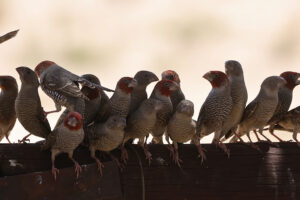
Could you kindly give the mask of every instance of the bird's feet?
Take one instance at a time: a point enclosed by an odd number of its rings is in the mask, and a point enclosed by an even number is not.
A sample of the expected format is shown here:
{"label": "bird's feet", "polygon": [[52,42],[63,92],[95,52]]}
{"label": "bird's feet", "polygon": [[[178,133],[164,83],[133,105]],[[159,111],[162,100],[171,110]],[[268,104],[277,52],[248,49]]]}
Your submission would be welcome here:
{"label": "bird's feet", "polygon": [[202,145],[197,145],[196,144],[199,155],[197,156],[200,158],[201,156],[201,164],[203,164],[203,162],[207,159],[205,154],[204,151],[207,151],[205,149],[200,146]]}
{"label": "bird's feet", "polygon": [[221,148],[227,155],[229,159],[230,157],[230,151],[226,146],[225,144],[220,141],[218,141],[217,144],[218,147]]}
{"label": "bird's feet", "polygon": [[74,164],[75,168],[76,178],[78,178],[80,173],[82,172],[82,169],[78,162],[75,161]]}
{"label": "bird's feet", "polygon": [[179,158],[179,154],[177,150],[175,150],[174,160],[175,164],[177,164],[178,167],[181,168],[181,164],[184,162]]}
{"label": "bird's feet", "polygon": [[30,139],[26,138],[21,139],[23,140],[18,140],[19,145],[21,143],[28,143],[26,142],[30,143]]}
{"label": "bird's feet", "polygon": [[97,164],[98,170],[100,174],[101,177],[103,175],[102,170],[103,167],[104,169],[104,166],[102,162],[97,158],[96,157],[94,158]]}
{"label": "bird's feet", "polygon": [[108,153],[110,157],[117,165],[121,172],[124,170],[124,166],[120,163],[119,159],[116,157],[110,152]]}
{"label": "bird's feet", "polygon": [[53,166],[52,167],[52,172],[55,182],[57,178],[57,174],[59,174],[59,170]]}

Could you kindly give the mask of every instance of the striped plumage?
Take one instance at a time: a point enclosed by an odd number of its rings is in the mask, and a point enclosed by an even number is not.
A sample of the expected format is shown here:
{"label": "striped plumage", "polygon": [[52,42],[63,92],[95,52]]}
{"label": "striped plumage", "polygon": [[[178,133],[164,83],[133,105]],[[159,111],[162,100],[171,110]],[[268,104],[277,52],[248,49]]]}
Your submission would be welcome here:
{"label": "striped plumage", "polygon": [[0,76],[0,87],[1,91],[0,96],[0,142],[5,136],[8,141],[10,144],[10,140],[8,138],[10,132],[14,126],[16,121],[15,102],[15,100],[18,94],[18,86],[16,81],[14,77],[8,76]]}
{"label": "striped plumage", "polygon": [[211,83],[212,89],[209,94],[201,108],[197,122],[197,127],[196,131],[199,138],[201,138],[215,132],[215,138],[214,142],[227,153],[229,157],[229,151],[226,147],[220,140],[221,133],[225,121],[228,117],[231,111],[232,105],[232,98],[231,98],[229,82],[227,75],[222,72],[218,71],[211,71],[202,76],[206,79]]}
{"label": "striped plumage", "polygon": [[73,158],[73,152],[79,145],[83,141],[84,137],[83,122],[82,116],[77,112],[69,112],[65,119],[63,123],[62,123],[50,133],[46,139],[46,141],[42,148],[45,149],[51,148],[52,171],[55,181],[58,171],[55,167],[55,158],[57,154],[63,153],[67,153],[69,157],[73,162],[75,166],[75,172],[78,179],[80,171],[81,173],[81,168],[79,164]]}
{"label": "striped plumage", "polygon": [[[16,69],[20,76],[20,79],[22,83],[21,88],[16,99],[15,106],[17,116],[19,121],[22,125],[29,133],[39,137],[46,138],[50,134],[51,130],[50,124],[47,119],[44,115],[44,111],[41,104],[40,98],[38,92],[39,83],[38,78],[34,71],[27,67],[19,67]],[[21,141],[23,141],[30,135],[28,135]]]}

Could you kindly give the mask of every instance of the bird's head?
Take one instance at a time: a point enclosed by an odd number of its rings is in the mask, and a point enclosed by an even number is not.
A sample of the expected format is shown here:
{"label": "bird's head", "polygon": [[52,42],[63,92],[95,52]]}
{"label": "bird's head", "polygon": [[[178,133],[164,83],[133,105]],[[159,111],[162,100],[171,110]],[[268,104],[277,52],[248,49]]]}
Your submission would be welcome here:
{"label": "bird's head", "polygon": [[16,70],[18,73],[20,77],[21,82],[25,84],[29,84],[37,87],[39,86],[39,81],[37,75],[34,71],[27,67],[23,66],[16,68]]}
{"label": "bird's head", "polygon": [[243,75],[243,70],[241,64],[237,61],[233,60],[229,60],[225,62],[225,71],[228,77],[232,76],[237,77],[241,77],[239,76]]}
{"label": "bird's head", "polygon": [[1,91],[7,91],[16,90],[18,89],[18,85],[17,84],[16,79],[11,76],[0,76],[0,87]]}
{"label": "bird's head", "polygon": [[120,79],[117,84],[117,89],[119,89],[123,92],[127,94],[130,94],[132,92],[133,88],[135,88],[137,85],[137,81],[134,79],[130,77],[124,77]]}
{"label": "bird's head", "polygon": [[154,89],[155,91],[159,91],[161,95],[169,97],[171,94],[171,92],[176,90],[180,87],[179,86],[176,82],[169,80],[162,80],[160,81],[156,84],[156,85]]}
{"label": "bird's head", "polygon": [[135,74],[134,79],[136,79],[139,86],[146,86],[153,82],[157,81],[159,80],[157,76],[153,73],[149,71],[140,71]]}
{"label": "bird's head", "polygon": [[284,85],[288,88],[292,90],[298,85],[300,85],[300,73],[288,71],[281,73],[280,76],[281,77],[285,79],[287,83]]}
{"label": "bird's head", "polygon": [[287,81],[283,78],[279,76],[272,76],[268,77],[262,82],[261,87],[262,88],[267,91],[274,92],[276,92],[277,93],[279,88],[287,83]]}
{"label": "bird's head", "polygon": [[118,115],[112,115],[114,116],[110,116],[107,121],[106,123],[108,128],[110,129],[121,130],[125,128],[126,124],[126,118],[122,117]]}
{"label": "bird's head", "polygon": [[78,129],[82,128],[83,122],[82,115],[77,112],[70,112],[67,116],[64,121],[64,125],[70,130],[80,130]]}
{"label": "bird's head", "polygon": [[[85,86],[84,85],[81,89],[82,93],[86,96],[91,100],[98,98],[101,94],[100,89],[99,87],[92,88]],[[95,75],[89,74],[84,74],[86,75],[82,75],[81,77],[87,80],[92,83],[99,85],[101,85],[100,82],[100,81]]]}
{"label": "bird's head", "polygon": [[51,66],[55,64],[54,62],[46,60],[47,61],[43,61],[39,63],[36,67],[34,71],[35,71],[35,72],[38,76],[39,78],[40,76],[43,72],[44,70]]}
{"label": "bird's head", "polygon": [[190,117],[192,117],[194,113],[194,105],[191,101],[187,100],[182,100],[177,106],[176,111],[179,113],[181,113]]}
{"label": "bird's head", "polygon": [[171,70],[167,70],[165,71],[161,74],[162,80],[170,80],[176,82],[178,84],[180,84],[180,81],[179,76],[175,71]]}
{"label": "bird's head", "polygon": [[203,75],[203,78],[207,79],[211,84],[213,88],[219,88],[223,86],[228,86],[229,82],[228,78],[226,74],[220,71],[211,71],[207,72],[207,73]]}

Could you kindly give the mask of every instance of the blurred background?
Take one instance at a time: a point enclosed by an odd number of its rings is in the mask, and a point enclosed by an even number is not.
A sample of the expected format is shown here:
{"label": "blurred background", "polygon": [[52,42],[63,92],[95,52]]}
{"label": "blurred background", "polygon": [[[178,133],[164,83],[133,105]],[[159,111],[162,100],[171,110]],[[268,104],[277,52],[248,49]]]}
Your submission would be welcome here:
{"label": "blurred background", "polygon": [[[255,0],[250,1],[230,0],[225,1],[217,0],[206,1],[200,0],[181,1],[177,0],[154,1],[131,0],[112,0],[108,1],[100,0],[73,0],[57,1],[35,0],[20,1],[14,0],[0,0],[0,35],[16,29],[20,29],[18,36],[0,45],[0,75],[13,75],[20,82],[15,68],[24,65],[33,69],[39,62],[46,59],[51,60],[79,75],[87,73],[92,73],[98,76],[104,86],[113,88],[120,77],[125,76],[133,76],[138,70],[149,70],[154,72],[159,76],[163,70],[172,69],[179,73],[181,80],[181,86],[187,98],[195,103],[195,112],[194,119],[197,119],[200,108],[211,88],[210,84],[202,78],[203,74],[210,70],[224,70],[224,61],[231,59],[237,60],[243,65],[246,84],[248,89],[248,102],[254,99],[260,89],[260,85],[264,78],[271,75],[278,75],[284,71],[300,71],[300,2],[296,0],[267,0],[263,1]],[[10,136],[11,142],[16,142],[28,133],[17,122]],[[54,109],[54,103],[40,90],[43,107],[47,111]],[[291,108],[296,107],[300,101],[300,86],[294,90],[294,98]],[[50,114],[49,119],[53,128],[59,114]],[[291,139],[291,133],[284,133],[277,134],[284,139]],[[203,143],[210,142],[213,136],[208,136],[202,140]],[[31,143],[40,139],[30,136]],[[147,89],[150,94],[154,84]]]}

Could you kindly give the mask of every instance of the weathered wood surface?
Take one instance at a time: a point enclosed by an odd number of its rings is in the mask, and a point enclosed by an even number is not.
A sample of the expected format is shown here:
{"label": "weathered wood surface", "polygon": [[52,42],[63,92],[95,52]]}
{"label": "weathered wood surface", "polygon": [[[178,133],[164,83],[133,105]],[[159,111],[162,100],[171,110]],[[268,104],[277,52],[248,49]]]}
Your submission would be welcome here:
{"label": "weathered wood surface", "polygon": [[[179,150],[180,156],[183,161],[182,170],[173,164],[170,159],[168,150],[166,145],[149,145],[149,149],[153,155],[153,161],[150,167],[145,160],[142,149],[135,145],[128,149],[129,155],[129,162],[123,171],[119,175],[115,163],[105,162],[104,175],[101,179],[91,158],[90,160],[88,149],[81,147],[75,151],[74,156],[81,165],[87,165],[77,181],[74,177],[73,163],[64,155],[58,156],[56,164],[58,168],[66,168],[60,172],[57,183],[52,179],[50,171],[51,167],[50,152],[40,152],[39,145],[33,144],[14,145],[0,144],[0,182],[0,199],[14,199],[7,195],[17,190],[21,196],[22,192],[27,195],[32,193],[36,194],[33,187],[31,192],[29,187],[25,190],[21,183],[13,184],[17,181],[30,184],[35,184],[37,174],[42,176],[47,184],[38,194],[51,194],[55,191],[68,197],[69,193],[76,190],[78,194],[73,199],[110,199],[103,194],[95,191],[98,187],[116,194],[113,198],[122,200],[118,191],[122,191],[123,199],[134,200],[141,200],[143,195],[142,176],[144,179],[145,199],[149,200],[153,199],[157,200],[168,199],[176,200],[207,199],[217,200],[226,199],[230,200],[241,199],[300,199],[300,150],[295,143],[280,143],[280,148],[270,147],[266,144],[258,144],[264,153],[260,153],[242,144],[229,144],[231,155],[230,159],[220,150],[213,145],[202,145],[207,151],[208,160],[202,165],[197,156],[196,148],[192,145],[182,145]],[[84,192],[90,195],[85,198],[82,191],[75,186],[79,181],[83,184],[82,188],[91,188]],[[55,188],[62,184],[68,192],[63,193]],[[138,160],[141,159],[143,175]],[[8,184],[4,188],[2,184],[9,180]],[[52,199],[53,195],[41,199]],[[102,186],[92,187],[95,183]],[[104,157],[104,161],[109,161],[108,157]],[[113,152],[118,155],[120,151]],[[120,182],[115,181],[116,177]],[[114,181],[109,181],[110,177]]]}

